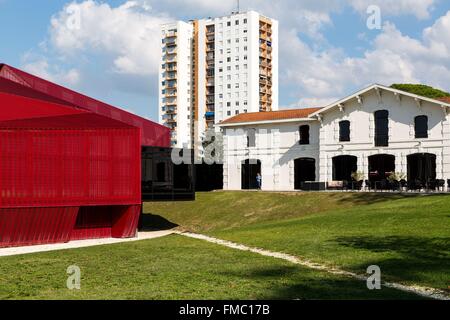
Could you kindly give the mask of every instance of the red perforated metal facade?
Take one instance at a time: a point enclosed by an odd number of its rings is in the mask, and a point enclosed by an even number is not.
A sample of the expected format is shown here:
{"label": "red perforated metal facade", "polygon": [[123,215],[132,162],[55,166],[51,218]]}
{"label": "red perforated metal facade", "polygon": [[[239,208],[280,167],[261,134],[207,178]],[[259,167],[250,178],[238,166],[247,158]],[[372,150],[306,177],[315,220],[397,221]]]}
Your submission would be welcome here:
{"label": "red perforated metal facade", "polygon": [[[62,242],[77,239],[112,237],[133,237],[136,233],[141,205],[141,151],[142,139],[160,146],[168,146],[169,131],[165,128],[139,117],[126,113],[97,101],[97,112],[92,112],[92,107],[85,107],[84,103],[90,104],[93,100],[70,91],[73,98],[70,103],[63,99],[68,91],[58,86],[8,67],[0,67],[0,247]],[[51,95],[44,94],[36,88],[44,83]]]}

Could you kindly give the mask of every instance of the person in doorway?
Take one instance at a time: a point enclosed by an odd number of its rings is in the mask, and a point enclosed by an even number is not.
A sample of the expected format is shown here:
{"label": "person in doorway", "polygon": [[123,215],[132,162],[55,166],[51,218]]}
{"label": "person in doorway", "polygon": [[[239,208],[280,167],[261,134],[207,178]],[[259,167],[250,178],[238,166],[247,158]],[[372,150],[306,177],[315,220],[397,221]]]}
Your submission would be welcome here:
{"label": "person in doorway", "polygon": [[262,177],[260,173],[257,173],[256,178],[257,185],[257,189],[260,190],[262,185]]}

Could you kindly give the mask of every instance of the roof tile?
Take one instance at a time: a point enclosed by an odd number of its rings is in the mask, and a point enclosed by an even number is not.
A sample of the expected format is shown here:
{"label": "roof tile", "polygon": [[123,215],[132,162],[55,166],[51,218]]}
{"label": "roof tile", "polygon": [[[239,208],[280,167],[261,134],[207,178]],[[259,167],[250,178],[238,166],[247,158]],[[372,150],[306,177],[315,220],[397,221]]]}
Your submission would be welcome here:
{"label": "roof tile", "polygon": [[450,97],[441,97],[443,98],[439,98],[436,100],[442,101],[446,103],[450,103]]}
{"label": "roof tile", "polygon": [[249,122],[271,121],[282,120],[295,119],[302,118],[306,118],[313,113],[321,109],[322,108],[305,108],[303,109],[292,109],[275,111],[263,112],[242,113],[221,122],[222,124],[244,123]]}

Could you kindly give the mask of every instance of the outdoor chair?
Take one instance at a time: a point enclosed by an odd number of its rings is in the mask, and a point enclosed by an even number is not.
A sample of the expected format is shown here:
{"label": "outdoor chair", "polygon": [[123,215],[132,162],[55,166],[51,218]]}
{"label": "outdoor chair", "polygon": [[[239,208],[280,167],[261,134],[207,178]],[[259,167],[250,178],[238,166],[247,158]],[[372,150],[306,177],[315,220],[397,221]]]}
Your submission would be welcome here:
{"label": "outdoor chair", "polygon": [[440,179],[436,180],[436,186],[437,190],[443,192],[445,188],[445,180],[443,179]]}
{"label": "outdoor chair", "polygon": [[384,191],[388,189],[388,181],[386,180],[381,180],[379,184],[380,186],[380,190]]}
{"label": "outdoor chair", "polygon": [[343,180],[342,183],[342,190],[348,191],[349,189],[349,182],[347,180]]}
{"label": "outdoor chair", "polygon": [[404,191],[407,187],[407,181],[405,179],[401,179],[403,180],[400,180],[400,185],[401,191]]}
{"label": "outdoor chair", "polygon": [[334,190],[343,190],[344,186],[344,185],[343,181],[331,181],[327,183],[327,189]]}
{"label": "outdoor chair", "polygon": [[392,181],[394,182],[389,182],[391,188],[389,188],[393,191],[400,191],[400,189],[401,185],[399,181]]}
{"label": "outdoor chair", "polygon": [[409,191],[418,191],[416,190],[420,189],[420,185],[417,185],[416,181],[415,180],[411,180],[407,182],[408,190]]}
{"label": "outdoor chair", "polygon": [[427,187],[426,183],[424,181],[416,179],[415,182],[416,185],[418,190],[421,191],[422,189],[426,189]]}
{"label": "outdoor chair", "polygon": [[432,191],[436,191],[437,185],[437,181],[434,179],[430,179],[427,181],[426,188],[427,190]]}

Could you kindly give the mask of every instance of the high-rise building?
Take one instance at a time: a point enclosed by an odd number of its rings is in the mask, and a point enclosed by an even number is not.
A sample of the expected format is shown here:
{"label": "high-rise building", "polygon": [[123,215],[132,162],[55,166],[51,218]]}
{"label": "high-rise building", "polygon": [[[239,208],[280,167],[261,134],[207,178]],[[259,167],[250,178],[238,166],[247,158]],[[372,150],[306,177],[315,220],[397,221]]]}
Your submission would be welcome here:
{"label": "high-rise building", "polygon": [[194,148],[202,142],[208,130],[214,130],[215,124],[240,113],[278,110],[278,22],[253,11],[242,13],[234,13],[228,16],[183,22],[178,22],[162,26],[161,61],[159,76],[159,121],[172,129],[172,146],[182,148]]}

